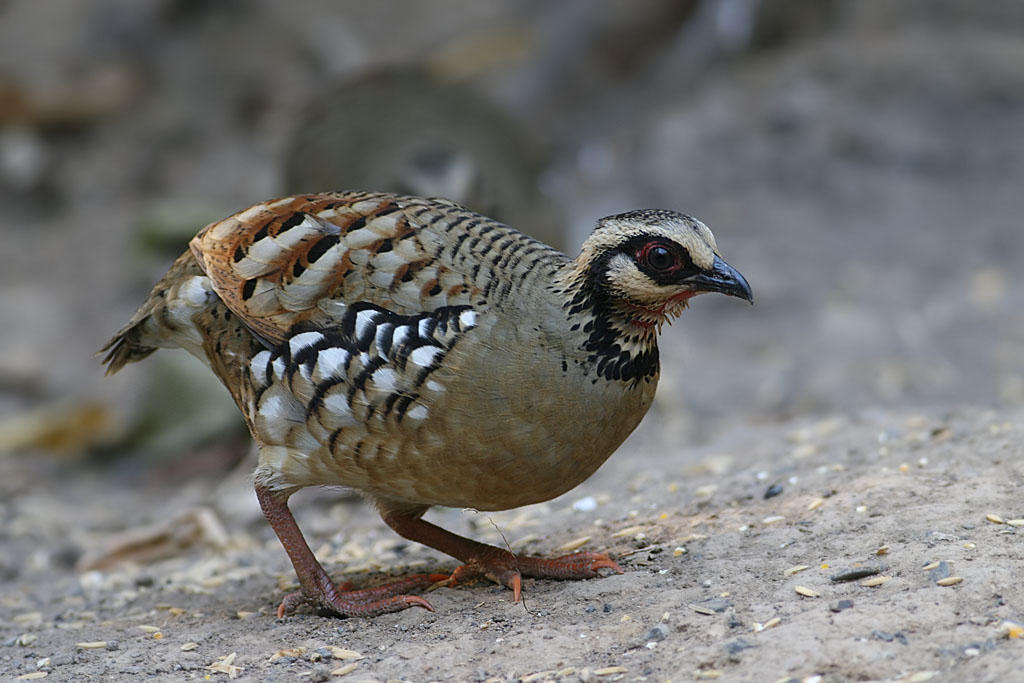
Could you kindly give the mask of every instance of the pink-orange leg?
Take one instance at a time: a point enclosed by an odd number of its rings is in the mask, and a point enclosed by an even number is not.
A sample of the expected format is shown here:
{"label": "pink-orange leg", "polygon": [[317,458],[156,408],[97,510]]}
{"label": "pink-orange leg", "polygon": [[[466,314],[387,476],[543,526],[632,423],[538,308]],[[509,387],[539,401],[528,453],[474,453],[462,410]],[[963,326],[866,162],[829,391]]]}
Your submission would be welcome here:
{"label": "pink-orange leg", "polygon": [[550,559],[517,555],[503,549],[462,537],[423,520],[417,516],[384,513],[384,521],[401,536],[428,546],[452,556],[464,563],[452,575],[452,584],[484,576],[514,591],[514,602],[520,602],[523,577],[546,579],[575,580],[600,577],[599,569],[605,568],[619,574],[624,573],[618,564],[604,554],[583,552]]}
{"label": "pink-orange leg", "polygon": [[310,604],[339,616],[354,617],[370,617],[403,610],[414,606],[433,611],[432,606],[422,597],[404,594],[410,591],[426,587],[450,577],[443,574],[419,574],[374,588],[350,591],[348,585],[336,586],[316,559],[305,540],[285,500],[264,487],[256,485],[256,494],[265,516],[281,542],[292,563],[300,583],[301,591],[287,595],[278,608],[276,615],[280,618],[302,604]]}

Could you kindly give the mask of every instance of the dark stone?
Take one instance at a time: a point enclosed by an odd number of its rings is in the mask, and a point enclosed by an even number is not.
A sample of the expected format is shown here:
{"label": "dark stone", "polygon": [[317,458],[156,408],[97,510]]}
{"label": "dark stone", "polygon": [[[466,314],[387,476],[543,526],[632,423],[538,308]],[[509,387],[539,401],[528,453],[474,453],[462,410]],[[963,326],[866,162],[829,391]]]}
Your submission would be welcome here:
{"label": "dark stone", "polygon": [[732,655],[738,654],[744,650],[757,647],[759,646],[743,638],[738,638],[734,640],[726,642],[723,646],[727,652]]}
{"label": "dark stone", "polygon": [[715,597],[694,603],[695,605],[709,609],[717,613],[721,613],[732,607],[732,602],[725,598]]}
{"label": "dark stone", "polygon": [[655,641],[661,641],[668,637],[669,633],[669,628],[664,624],[659,623],[651,628],[644,637],[644,642]]}
{"label": "dark stone", "polygon": [[829,608],[832,612],[840,612],[844,610],[854,608],[854,602],[849,599],[842,599],[830,603]]}
{"label": "dark stone", "polygon": [[777,482],[770,485],[765,491],[763,495],[764,499],[769,499],[776,496],[780,495],[784,491],[784,487],[781,483]]}
{"label": "dark stone", "polygon": [[843,582],[856,580],[879,574],[883,571],[888,568],[885,564],[869,564],[863,566],[847,568],[842,569],[830,576],[831,581],[836,582]]}
{"label": "dark stone", "polygon": [[948,562],[943,560],[939,562],[938,566],[929,571],[929,578],[933,583],[941,579],[951,576],[952,570]]}

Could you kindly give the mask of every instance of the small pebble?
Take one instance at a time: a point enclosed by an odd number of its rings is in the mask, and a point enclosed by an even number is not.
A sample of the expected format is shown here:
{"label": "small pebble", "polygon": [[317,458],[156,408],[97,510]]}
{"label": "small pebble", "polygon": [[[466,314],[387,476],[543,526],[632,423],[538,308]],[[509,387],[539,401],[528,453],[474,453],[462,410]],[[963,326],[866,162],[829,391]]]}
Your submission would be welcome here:
{"label": "small pebble", "polygon": [[659,623],[654,626],[645,634],[644,639],[646,641],[661,641],[667,638],[670,632],[668,627],[664,623]]}
{"label": "small pebble", "polygon": [[849,599],[840,599],[842,600],[833,601],[829,606],[830,611],[835,612],[840,612],[844,610],[854,608],[854,602]]}
{"label": "small pebble", "polygon": [[780,483],[774,483],[765,490],[763,497],[765,499],[769,499],[776,496],[780,495],[784,490],[784,486]]}
{"label": "small pebble", "polygon": [[951,576],[952,571],[949,563],[945,561],[940,561],[929,569],[928,568],[929,575],[929,579],[934,582],[937,582]]}
{"label": "small pebble", "polygon": [[574,502],[572,506],[575,511],[587,512],[595,510],[597,507],[597,500],[592,496],[587,496]]}
{"label": "small pebble", "polygon": [[887,568],[885,565],[879,565],[870,564],[857,567],[846,568],[834,573],[830,576],[830,580],[834,582],[839,582],[852,581],[879,574]]}
{"label": "small pebble", "polygon": [[329,668],[323,665],[316,665],[310,673],[309,680],[315,683],[324,683],[329,680],[333,673]]}
{"label": "small pebble", "polygon": [[739,653],[747,649],[758,647],[758,645],[743,638],[738,638],[734,640],[726,642],[723,646],[727,653],[734,655]]}
{"label": "small pebble", "polygon": [[732,606],[732,602],[725,598],[717,597],[701,601],[697,603],[691,603],[689,606],[695,611],[702,614],[709,614],[722,613]]}

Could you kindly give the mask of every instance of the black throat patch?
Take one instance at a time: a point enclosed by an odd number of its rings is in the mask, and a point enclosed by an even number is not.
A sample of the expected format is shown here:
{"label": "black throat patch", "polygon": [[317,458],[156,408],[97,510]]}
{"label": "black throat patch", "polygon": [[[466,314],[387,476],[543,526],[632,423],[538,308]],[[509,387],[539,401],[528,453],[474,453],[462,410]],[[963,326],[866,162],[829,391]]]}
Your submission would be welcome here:
{"label": "black throat patch", "polygon": [[653,330],[641,329],[632,332],[632,323],[625,319],[608,292],[605,276],[609,262],[616,252],[610,252],[603,255],[594,262],[572,298],[565,306],[570,316],[587,316],[589,311],[594,317],[581,326],[587,337],[581,347],[588,354],[587,363],[599,377],[608,380],[630,382],[635,386],[642,381],[656,377],[660,367],[658,346]]}

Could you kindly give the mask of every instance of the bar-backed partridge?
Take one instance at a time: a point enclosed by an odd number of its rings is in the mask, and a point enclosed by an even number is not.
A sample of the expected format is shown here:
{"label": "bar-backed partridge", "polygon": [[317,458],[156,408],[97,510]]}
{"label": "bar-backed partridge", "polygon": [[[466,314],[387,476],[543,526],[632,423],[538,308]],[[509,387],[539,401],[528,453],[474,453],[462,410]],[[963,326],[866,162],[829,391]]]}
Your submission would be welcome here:
{"label": "bar-backed partridge", "polygon": [[338,615],[370,616],[430,603],[407,592],[449,577],[427,573],[363,591],[337,587],[314,558],[286,504],[290,495],[308,485],[338,485],[357,490],[375,505],[386,523],[400,535],[451,555],[463,563],[452,576],[455,582],[483,575],[512,588],[518,601],[522,577],[580,579],[622,569],[604,554],[581,552],[553,559],[521,556],[456,535],[420,519],[431,505],[499,510],[550,500],[587,479],[635,428],[652,403],[659,374],[657,335],[662,323],[680,313],[693,295],[713,291],[753,300],[745,278],[719,258],[712,233],[699,221],[674,211],[641,210],[603,218],[574,260],[510,228],[447,201],[381,193],[345,192],[288,197],[261,203],[202,229],[132,319],[105,347],[109,374],[161,347],[183,347],[210,367],[232,394],[260,449],[254,484],[261,507],[293,563],[302,589],[280,603],[279,616],[304,601]]}

